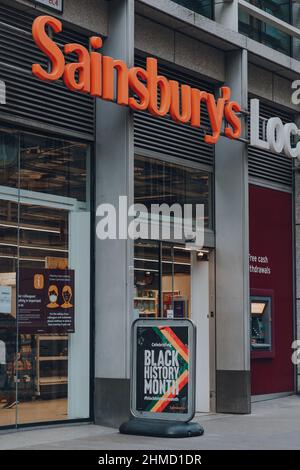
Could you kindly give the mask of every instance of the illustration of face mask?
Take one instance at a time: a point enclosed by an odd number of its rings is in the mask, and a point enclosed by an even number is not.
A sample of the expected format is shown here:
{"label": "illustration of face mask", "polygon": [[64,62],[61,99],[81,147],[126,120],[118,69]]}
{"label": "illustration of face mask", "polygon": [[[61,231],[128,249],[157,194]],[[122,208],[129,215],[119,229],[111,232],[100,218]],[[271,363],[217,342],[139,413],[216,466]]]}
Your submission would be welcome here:
{"label": "illustration of face mask", "polygon": [[57,300],[57,296],[55,295],[50,295],[50,302],[55,303]]}

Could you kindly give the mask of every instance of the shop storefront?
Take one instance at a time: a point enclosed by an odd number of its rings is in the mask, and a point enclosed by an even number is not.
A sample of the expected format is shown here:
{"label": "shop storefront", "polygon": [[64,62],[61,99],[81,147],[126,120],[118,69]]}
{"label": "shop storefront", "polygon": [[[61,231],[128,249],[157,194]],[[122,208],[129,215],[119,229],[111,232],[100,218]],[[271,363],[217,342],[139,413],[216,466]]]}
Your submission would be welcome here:
{"label": "shop storefront", "polygon": [[[53,13],[62,23],[62,31],[48,33],[63,52],[63,70],[77,57],[74,50],[66,60],[65,45],[79,44],[87,62],[95,65],[101,54],[106,55],[104,91],[97,85],[95,69],[92,82],[85,76],[85,91],[77,92],[70,80],[71,68],[67,79],[42,79],[32,72],[32,64],[39,64],[46,74],[51,74],[51,62],[32,39],[32,22],[43,10],[0,0],[0,40],[6,47],[0,49],[0,79],[6,82],[6,104],[0,110],[0,427],[78,420],[92,420],[100,424],[117,426],[129,416],[130,362],[130,332],[133,319],[190,318],[197,327],[196,407],[198,412],[247,413],[251,411],[251,397],[295,392],[294,367],[290,359],[295,330],[293,243],[294,217],[293,160],[287,156],[251,146],[247,132],[249,98],[260,98],[259,138],[266,138],[266,119],[277,115],[285,122],[294,122],[296,111],[280,107],[284,98],[274,90],[269,97],[258,83],[246,50],[229,51],[221,40],[213,47],[202,41],[147,18],[147,11],[136,1],[136,13],[128,12],[126,1],[100,2],[98,11],[89,10],[91,24],[84,18],[76,22],[66,6],[63,16]],[[162,238],[101,240],[96,236],[97,208],[101,203],[117,205],[120,196],[126,196],[129,204],[142,204],[148,209],[153,204],[201,204],[204,208],[204,243],[202,248],[192,250],[187,239]],[[118,58],[118,74],[127,63],[131,76],[139,66],[143,84],[150,69],[147,57],[157,58],[158,71],[151,69],[155,80],[179,82],[194,92],[194,125],[190,125],[175,97],[171,114],[159,115],[159,106],[165,97],[160,94],[155,101],[139,109],[138,89],[112,86],[116,71],[108,69],[111,58]],[[236,119],[243,124],[241,135],[234,135],[229,113],[224,117],[226,103],[233,111],[235,102],[241,106]],[[74,82],[80,78],[78,71],[73,76]],[[211,94],[209,113],[206,101]],[[91,21],[95,14],[100,24]],[[217,110],[223,104],[223,114]]]}

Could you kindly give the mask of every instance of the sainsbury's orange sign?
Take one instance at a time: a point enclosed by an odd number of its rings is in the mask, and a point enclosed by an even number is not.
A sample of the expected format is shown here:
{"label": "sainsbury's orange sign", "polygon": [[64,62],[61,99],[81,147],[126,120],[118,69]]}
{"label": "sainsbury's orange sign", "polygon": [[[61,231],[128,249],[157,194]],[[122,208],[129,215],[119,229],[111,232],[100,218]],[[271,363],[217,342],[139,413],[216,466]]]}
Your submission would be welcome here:
{"label": "sainsbury's orange sign", "polygon": [[[220,96],[216,99],[213,94],[192,87],[167,78],[158,74],[157,58],[146,58],[146,68],[136,67],[129,68],[124,61],[101,54],[102,38],[94,36],[90,38],[90,50],[80,44],[72,43],[65,45],[63,52],[47,32],[49,26],[55,34],[63,31],[62,22],[52,16],[40,16],[35,19],[32,28],[33,39],[38,47],[48,58],[51,62],[51,71],[47,71],[38,64],[33,64],[32,71],[35,76],[44,81],[56,81],[62,78],[66,86],[72,91],[77,91],[109,101],[114,101],[120,105],[127,106],[134,110],[144,111],[148,110],[153,116],[162,117],[168,114],[177,123],[188,124],[195,128],[201,128],[201,102],[207,107],[211,128],[211,134],[205,134],[205,143],[214,144],[218,141],[223,129],[225,136],[231,139],[238,139],[241,134],[241,123],[238,113],[242,110],[237,102],[231,100],[231,89],[226,86],[220,87]],[[78,62],[67,61],[65,56],[76,54]],[[115,84],[115,74],[118,78]]]}

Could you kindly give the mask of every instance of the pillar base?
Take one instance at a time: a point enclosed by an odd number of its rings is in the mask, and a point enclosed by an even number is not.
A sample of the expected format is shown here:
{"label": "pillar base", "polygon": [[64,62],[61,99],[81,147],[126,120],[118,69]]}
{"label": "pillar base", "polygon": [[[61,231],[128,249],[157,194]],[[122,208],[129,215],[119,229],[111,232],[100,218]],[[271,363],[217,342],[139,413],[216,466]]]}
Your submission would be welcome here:
{"label": "pillar base", "polygon": [[216,370],[216,410],[218,413],[243,414],[247,414],[251,413],[251,375],[250,371],[242,370]]}

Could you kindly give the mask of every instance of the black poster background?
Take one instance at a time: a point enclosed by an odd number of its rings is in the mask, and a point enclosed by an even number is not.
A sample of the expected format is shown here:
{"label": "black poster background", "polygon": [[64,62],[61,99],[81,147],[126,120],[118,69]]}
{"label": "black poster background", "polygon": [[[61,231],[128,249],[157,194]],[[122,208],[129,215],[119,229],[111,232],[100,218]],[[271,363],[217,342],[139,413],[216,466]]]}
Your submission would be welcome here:
{"label": "black poster background", "polygon": [[[160,351],[165,351],[166,349],[173,350],[174,348],[161,334],[158,327],[152,326],[141,326],[137,328],[137,344],[136,381],[136,398],[137,410],[141,412],[156,412],[152,409],[163,395],[155,395],[156,398],[152,399],[153,395],[144,395],[145,371],[145,350],[154,351],[155,362],[156,361]],[[189,384],[187,383],[175,398],[175,400],[170,402],[161,412],[174,414],[179,413],[188,414],[188,404]],[[187,348],[189,351],[188,336],[189,326],[172,326],[171,329],[179,339]],[[188,363],[178,354],[178,358],[180,370],[179,376],[186,370],[188,370]]]}
{"label": "black poster background", "polygon": [[[21,333],[75,333],[75,297],[74,280],[75,274],[73,270],[30,269],[20,268],[19,273],[18,296],[18,305],[17,314],[19,329]],[[58,295],[56,303],[51,306],[49,295],[49,290],[52,286],[56,287]],[[43,288],[36,289],[35,285],[35,276],[44,276]],[[63,296],[63,291],[66,287],[72,293],[68,305]]]}

